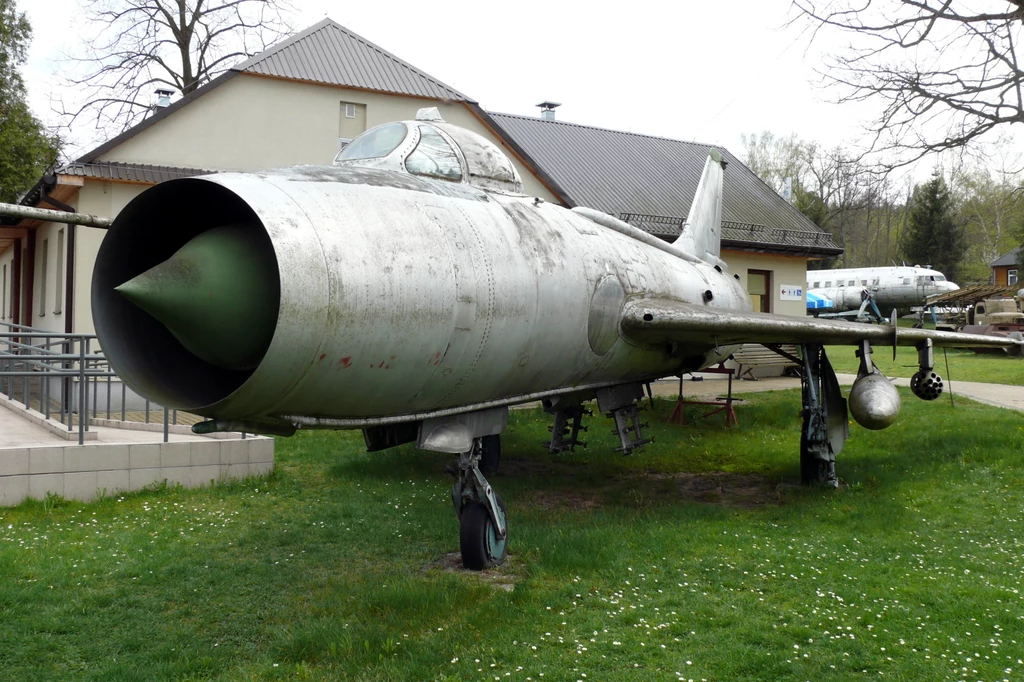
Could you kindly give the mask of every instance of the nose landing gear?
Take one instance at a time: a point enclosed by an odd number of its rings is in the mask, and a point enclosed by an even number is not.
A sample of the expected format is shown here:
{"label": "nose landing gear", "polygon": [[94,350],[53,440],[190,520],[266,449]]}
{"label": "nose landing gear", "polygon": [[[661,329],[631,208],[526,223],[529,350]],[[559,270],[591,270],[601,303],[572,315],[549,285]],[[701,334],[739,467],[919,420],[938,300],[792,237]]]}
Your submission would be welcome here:
{"label": "nose landing gear", "polygon": [[460,546],[464,567],[471,570],[481,570],[502,564],[506,560],[508,533],[505,503],[497,494],[480,471],[480,462],[485,439],[479,437],[474,439],[472,449],[459,455],[455,473],[456,479],[452,488],[452,498],[460,524]]}

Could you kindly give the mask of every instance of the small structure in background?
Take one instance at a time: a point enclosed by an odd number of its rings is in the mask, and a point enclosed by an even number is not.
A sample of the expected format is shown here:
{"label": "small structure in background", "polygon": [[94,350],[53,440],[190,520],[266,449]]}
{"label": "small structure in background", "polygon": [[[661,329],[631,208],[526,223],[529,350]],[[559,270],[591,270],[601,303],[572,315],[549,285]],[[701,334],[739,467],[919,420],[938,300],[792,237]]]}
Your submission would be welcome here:
{"label": "small structure in background", "polygon": [[1020,247],[1019,247],[991,262],[990,266],[992,270],[991,283],[997,286],[1013,286],[1019,284],[1019,265],[1021,258]]}

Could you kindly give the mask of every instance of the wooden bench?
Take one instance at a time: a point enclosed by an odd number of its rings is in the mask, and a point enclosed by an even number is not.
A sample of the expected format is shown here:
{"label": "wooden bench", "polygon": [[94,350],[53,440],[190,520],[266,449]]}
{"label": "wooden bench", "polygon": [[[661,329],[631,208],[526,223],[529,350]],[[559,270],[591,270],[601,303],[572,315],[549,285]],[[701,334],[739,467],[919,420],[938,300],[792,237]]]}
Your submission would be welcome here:
{"label": "wooden bench", "polygon": [[[770,366],[780,366],[786,368],[801,366],[791,359],[777,353],[761,344],[744,344],[741,349],[735,352],[732,357],[738,366],[736,374],[737,378],[747,380],[756,381],[757,379],[752,373],[755,368]],[[797,346],[793,344],[778,344],[779,349],[794,357],[799,357]]]}

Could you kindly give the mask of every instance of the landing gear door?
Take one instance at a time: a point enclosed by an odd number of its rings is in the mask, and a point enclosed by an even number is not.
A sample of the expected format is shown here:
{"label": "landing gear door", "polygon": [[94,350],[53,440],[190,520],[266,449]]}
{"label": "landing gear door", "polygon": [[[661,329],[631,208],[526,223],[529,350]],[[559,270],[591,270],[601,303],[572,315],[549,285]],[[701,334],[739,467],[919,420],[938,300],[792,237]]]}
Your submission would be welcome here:
{"label": "landing gear door", "polygon": [[822,391],[827,413],[827,436],[833,455],[839,455],[849,434],[849,422],[846,399],[842,395],[836,375],[826,355],[822,353],[820,372],[822,380]]}

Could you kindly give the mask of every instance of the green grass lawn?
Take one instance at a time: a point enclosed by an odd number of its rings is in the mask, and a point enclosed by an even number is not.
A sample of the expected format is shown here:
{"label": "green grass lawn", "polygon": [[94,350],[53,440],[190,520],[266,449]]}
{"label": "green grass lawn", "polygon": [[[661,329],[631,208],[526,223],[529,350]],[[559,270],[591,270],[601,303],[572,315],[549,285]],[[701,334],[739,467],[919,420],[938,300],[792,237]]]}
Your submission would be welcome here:
{"label": "green grass lawn", "polygon": [[459,546],[444,456],[405,448],[366,455],[360,434],[315,432],[277,441],[278,470],[272,478],[196,491],[162,488],[81,505],[52,499],[0,511],[0,679],[21,680],[801,680],[1018,680],[1024,676],[1024,460],[1024,425],[1021,414],[968,403],[923,403],[904,392],[903,418],[886,432],[869,432],[856,426],[837,466],[843,485],[836,491],[798,486],[798,393],[752,395],[738,406],[740,427],[725,430],[719,416],[691,427],[664,424],[672,403],[659,401],[647,416],[657,442],[628,459],[615,455],[608,420],[590,419],[589,449],[558,458],[542,453],[547,420],[536,411],[515,411],[503,441],[502,473],[491,479],[508,504],[512,533],[509,564],[493,573],[472,574],[447,568]]}
{"label": "green grass lawn", "polygon": [[[953,348],[949,349],[935,348],[934,355],[936,371],[945,378],[949,375],[954,383],[958,381],[968,381],[1014,385],[1024,385],[1024,357],[1011,357],[1002,352],[978,354],[968,349]],[[873,348],[872,360],[886,376],[910,378],[918,369],[917,351],[912,347],[899,347],[894,362],[891,347],[880,346]],[[857,374],[859,363],[854,346],[830,346],[826,348],[829,359],[837,373]],[[946,366],[947,359],[949,367],[948,373]]]}

